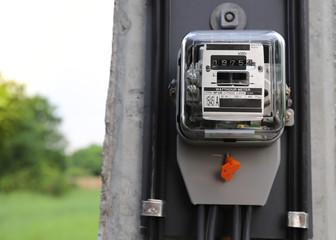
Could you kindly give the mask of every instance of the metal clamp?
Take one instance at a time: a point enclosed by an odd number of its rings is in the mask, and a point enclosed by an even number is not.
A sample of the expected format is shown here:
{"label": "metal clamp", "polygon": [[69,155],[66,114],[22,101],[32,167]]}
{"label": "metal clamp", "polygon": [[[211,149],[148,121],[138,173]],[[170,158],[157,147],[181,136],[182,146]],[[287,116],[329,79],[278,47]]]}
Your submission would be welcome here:
{"label": "metal clamp", "polygon": [[164,217],[165,215],[164,211],[165,209],[165,201],[158,199],[149,199],[146,201],[142,201],[142,211],[141,215],[143,216],[160,217]]}
{"label": "metal clamp", "polygon": [[298,228],[302,228],[307,229],[309,225],[309,214],[305,212],[299,212],[289,211],[288,214],[288,227]]}

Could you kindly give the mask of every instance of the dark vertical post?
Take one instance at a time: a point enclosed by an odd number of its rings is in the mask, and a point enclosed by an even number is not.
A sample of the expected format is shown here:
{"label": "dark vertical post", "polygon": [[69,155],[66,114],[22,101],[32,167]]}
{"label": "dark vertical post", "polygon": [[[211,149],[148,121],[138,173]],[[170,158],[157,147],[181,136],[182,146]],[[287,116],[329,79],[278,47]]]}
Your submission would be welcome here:
{"label": "dark vertical post", "polygon": [[304,229],[290,229],[289,232],[290,239],[297,240],[295,239],[306,240],[312,233],[312,226],[311,222],[312,217],[311,202],[311,163],[310,140],[310,108],[309,85],[309,35],[308,31],[309,27],[308,22],[308,1],[302,0],[287,0],[288,8],[288,55],[289,83],[292,88],[293,106],[295,113],[295,125],[289,129],[288,140],[288,194],[289,198],[288,203],[288,210],[293,211],[303,211],[310,214],[310,233]]}
{"label": "dark vertical post", "polygon": [[[168,142],[167,141],[167,121],[168,115],[167,110],[168,94],[167,87],[169,82],[168,77],[169,41],[169,0],[148,0],[147,6],[149,10],[147,16],[148,16],[147,43],[147,52],[148,58],[146,74],[145,110],[144,133],[144,139],[145,139],[143,151],[143,176],[142,199],[145,200],[149,198],[160,199],[165,199],[165,179],[166,169],[165,171]],[[142,218],[142,228],[148,230],[142,231],[148,234],[149,239],[157,240],[158,239],[163,239],[163,218]]]}

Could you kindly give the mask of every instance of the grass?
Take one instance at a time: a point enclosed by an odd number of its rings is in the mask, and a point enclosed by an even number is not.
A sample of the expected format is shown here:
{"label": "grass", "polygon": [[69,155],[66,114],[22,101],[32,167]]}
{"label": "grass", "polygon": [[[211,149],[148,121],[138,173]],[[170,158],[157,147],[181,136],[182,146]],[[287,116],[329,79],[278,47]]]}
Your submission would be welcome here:
{"label": "grass", "polygon": [[84,190],[86,189],[76,189],[62,197],[55,197],[28,192],[16,192],[8,194],[0,193],[0,239],[3,240],[78,240],[89,240],[96,239],[98,231],[100,190],[96,189]]}

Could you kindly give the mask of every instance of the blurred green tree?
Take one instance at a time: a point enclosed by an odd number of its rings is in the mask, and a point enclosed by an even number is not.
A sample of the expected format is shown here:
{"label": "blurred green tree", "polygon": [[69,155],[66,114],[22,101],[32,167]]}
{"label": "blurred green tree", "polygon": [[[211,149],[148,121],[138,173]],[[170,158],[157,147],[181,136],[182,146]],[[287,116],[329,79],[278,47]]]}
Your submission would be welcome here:
{"label": "blurred green tree", "polygon": [[0,150],[3,145],[6,138],[7,138],[15,133],[16,127],[20,121],[20,114],[22,98],[24,97],[24,90],[22,86],[17,84],[12,81],[5,81],[0,73]]}
{"label": "blurred green tree", "polygon": [[64,152],[66,141],[58,129],[61,119],[55,115],[55,107],[51,105],[46,98],[39,96],[28,97],[23,86],[13,81],[7,81],[0,76],[0,190],[9,191],[19,189],[30,189],[55,194],[61,194],[67,187],[66,179],[64,179],[63,173],[66,167],[66,158]]}
{"label": "blurred green tree", "polygon": [[80,149],[75,152],[68,158],[69,174],[72,175],[89,175],[98,176],[101,174],[102,162],[102,146],[95,145],[93,144],[86,148]]}

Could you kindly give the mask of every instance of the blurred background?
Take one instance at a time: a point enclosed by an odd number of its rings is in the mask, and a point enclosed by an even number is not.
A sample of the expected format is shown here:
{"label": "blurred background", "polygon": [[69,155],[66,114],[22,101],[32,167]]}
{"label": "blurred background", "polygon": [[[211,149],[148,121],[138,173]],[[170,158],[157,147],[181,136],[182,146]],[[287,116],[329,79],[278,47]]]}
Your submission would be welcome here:
{"label": "blurred background", "polygon": [[30,1],[18,0],[2,0],[0,6],[0,161],[0,239],[12,240],[21,239],[33,240],[46,239],[95,239],[98,231],[99,216],[101,155],[104,136],[104,118],[110,68],[114,0],[56,0],[34,0]]}

